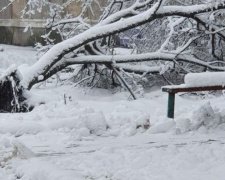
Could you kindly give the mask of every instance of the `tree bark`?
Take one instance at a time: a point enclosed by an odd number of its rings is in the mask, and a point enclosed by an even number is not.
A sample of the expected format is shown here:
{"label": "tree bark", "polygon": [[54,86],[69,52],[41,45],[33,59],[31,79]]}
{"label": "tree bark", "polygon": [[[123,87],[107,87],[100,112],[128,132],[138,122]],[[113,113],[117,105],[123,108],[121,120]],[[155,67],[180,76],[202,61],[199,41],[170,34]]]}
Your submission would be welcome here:
{"label": "tree bark", "polygon": [[8,112],[9,113],[22,112],[26,112],[30,110],[25,102],[26,99],[24,95],[25,90],[21,87],[19,87],[17,78],[15,78],[15,74],[13,72],[13,75],[9,76],[6,77],[4,81],[3,79],[0,83],[0,113],[4,113]]}

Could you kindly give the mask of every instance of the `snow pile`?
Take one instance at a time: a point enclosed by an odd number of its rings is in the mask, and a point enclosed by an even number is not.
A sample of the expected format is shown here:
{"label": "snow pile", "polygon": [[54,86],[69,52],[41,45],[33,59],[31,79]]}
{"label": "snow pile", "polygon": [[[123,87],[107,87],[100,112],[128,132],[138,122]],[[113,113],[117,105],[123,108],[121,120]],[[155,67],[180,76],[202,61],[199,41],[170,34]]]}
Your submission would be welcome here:
{"label": "snow pile", "polygon": [[106,130],[107,126],[105,117],[103,113],[90,113],[92,114],[88,114],[84,116],[85,118],[85,124],[86,128],[90,130],[91,133],[98,135],[102,135]]}
{"label": "snow pile", "polygon": [[206,72],[202,73],[190,73],[185,76],[185,85],[188,87],[194,87],[211,86],[224,86],[225,84],[225,72]]}
{"label": "snow pile", "polygon": [[4,167],[9,159],[10,159],[14,156],[15,156],[13,152],[14,151],[14,147],[13,147],[11,139],[6,136],[2,136],[0,139],[0,161],[1,167]]}
{"label": "snow pile", "polygon": [[194,131],[199,130],[197,131],[205,132],[209,129],[213,129],[218,127],[219,125],[223,125],[223,124],[225,121],[223,121],[223,115],[215,110],[214,111],[212,107],[209,102],[206,103],[200,106],[193,110],[192,114],[191,114],[190,118],[183,118],[185,117],[175,119],[176,123],[176,131],[182,133],[190,131]]}
{"label": "snow pile", "polygon": [[114,108],[112,112],[107,115],[108,133],[108,135],[115,136],[132,136],[139,132],[143,132],[150,127],[150,118],[149,114],[144,113],[140,111],[135,110],[130,108],[124,104],[120,104]]}
{"label": "snow pile", "polygon": [[111,112],[105,113],[96,110],[90,107],[80,105],[78,102],[69,101],[65,105],[63,99],[59,102],[50,102],[36,107],[32,112],[24,114],[20,114],[20,116],[15,116],[12,124],[8,124],[6,120],[8,116],[7,114],[3,115],[1,120],[2,124],[2,128],[0,129],[0,133],[4,134],[6,133],[10,133],[16,136],[20,136],[24,134],[36,134],[41,132],[56,131],[63,133],[70,133],[77,140],[81,140],[86,138],[91,135],[102,136],[106,137],[109,136],[132,136],[139,132],[141,133],[146,131],[150,125],[150,116],[147,114],[140,111],[135,111],[122,104],[115,107]]}
{"label": "snow pile", "polygon": [[208,131],[208,130],[219,129],[225,130],[225,112],[224,110],[220,112],[219,113],[218,109],[213,109],[210,103],[211,102],[208,102],[198,106],[187,114],[182,112],[178,117],[173,120],[168,118],[162,117],[158,117],[158,122],[154,123],[147,132],[151,134],[163,133],[174,132],[174,130],[177,134],[181,133],[192,132],[196,131],[204,133]]}
{"label": "snow pile", "polygon": [[0,52],[3,52],[4,50],[4,49],[1,45],[0,47]]}
{"label": "snow pile", "polygon": [[15,120],[10,120],[10,123],[7,123],[8,120],[1,120],[0,122],[2,123],[0,131],[1,134],[5,134],[9,133],[16,136],[16,137],[20,136],[24,134],[32,134],[34,135],[45,130],[45,128],[41,125],[39,123],[33,122],[22,122]]}
{"label": "snow pile", "polygon": [[195,130],[202,126],[205,126],[207,128],[211,128],[215,127],[219,125],[221,121],[220,121],[221,119],[220,114],[215,112],[208,101],[207,103],[195,109],[193,113],[192,114],[191,121],[192,119],[192,125],[191,129]]}
{"label": "snow pile", "polygon": [[35,107],[33,111],[29,113],[19,114],[0,114],[0,122],[1,126],[0,130],[0,134],[9,134],[13,135],[17,137],[24,135],[35,135],[39,133],[56,131],[62,133],[70,134],[76,140],[81,140],[93,135],[96,136],[132,136],[138,133],[144,132],[149,128],[150,124],[150,118],[149,114],[136,110],[129,108],[125,105],[121,104],[117,106],[110,112],[106,113],[107,112],[98,111],[90,107],[82,106],[77,102],[69,101],[65,105],[63,99],[59,102],[51,102],[44,104]]}
{"label": "snow pile", "polygon": [[149,129],[148,132],[152,134],[161,133],[165,133],[169,131],[174,128],[175,124],[175,123],[173,119],[163,118],[163,121],[161,121],[156,124]]}
{"label": "snow pile", "polygon": [[12,144],[14,148],[14,154],[18,157],[22,159],[29,159],[35,157],[37,156],[29,149],[29,148],[25,146],[26,145],[16,139],[15,138],[12,142]]}
{"label": "snow pile", "polygon": [[0,166],[1,168],[10,166],[11,160],[12,160],[16,158],[25,159],[29,159],[36,156],[35,155],[35,154],[23,144],[23,143],[16,139],[8,136],[2,136],[0,139]]}
{"label": "snow pile", "polygon": [[39,118],[38,116],[38,121],[41,121],[41,124],[45,127],[51,131],[54,130],[62,132],[71,132],[75,133],[79,136],[83,136],[85,137],[91,134],[94,134],[98,136],[102,135],[106,130],[107,129],[107,125],[105,117],[103,113],[101,112],[95,112],[95,110],[89,107],[82,107],[76,102],[69,102],[65,105],[62,101],[58,103],[51,103],[45,104],[35,108],[33,112],[30,113],[33,114],[40,114]]}

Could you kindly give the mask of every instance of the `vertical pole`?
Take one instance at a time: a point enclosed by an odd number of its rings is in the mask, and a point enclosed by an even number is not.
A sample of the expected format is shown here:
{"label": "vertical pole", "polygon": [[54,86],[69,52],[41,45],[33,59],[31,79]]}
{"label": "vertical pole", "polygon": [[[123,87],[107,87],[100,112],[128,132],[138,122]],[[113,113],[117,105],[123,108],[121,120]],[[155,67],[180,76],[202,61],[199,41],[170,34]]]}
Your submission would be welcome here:
{"label": "vertical pole", "polygon": [[170,118],[174,118],[174,114],[175,102],[175,93],[168,93],[168,108],[167,117]]}

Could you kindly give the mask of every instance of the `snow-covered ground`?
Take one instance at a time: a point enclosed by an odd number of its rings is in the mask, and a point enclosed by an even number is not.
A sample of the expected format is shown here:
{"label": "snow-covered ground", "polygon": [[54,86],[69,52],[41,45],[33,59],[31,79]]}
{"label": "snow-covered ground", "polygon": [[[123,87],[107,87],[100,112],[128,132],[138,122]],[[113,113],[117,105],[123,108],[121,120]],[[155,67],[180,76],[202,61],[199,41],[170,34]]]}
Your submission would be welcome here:
{"label": "snow-covered ground", "polygon": [[[175,180],[223,180],[225,176],[224,170],[225,166],[225,99],[223,95],[217,97],[206,95],[202,98],[198,97],[176,96],[176,108],[174,121],[166,118],[167,94],[161,92],[160,88],[156,88],[145,94],[145,97],[134,101],[127,101],[128,92],[120,92],[113,94],[106,90],[75,88],[71,86],[53,86],[48,88],[32,89],[30,101],[34,103],[38,101],[45,103],[37,107],[30,113],[10,114],[0,114],[0,180],[84,180]],[[35,52],[32,48],[21,48],[2,45],[6,51],[0,52],[0,73],[9,65],[25,63],[31,64],[36,61]]]}

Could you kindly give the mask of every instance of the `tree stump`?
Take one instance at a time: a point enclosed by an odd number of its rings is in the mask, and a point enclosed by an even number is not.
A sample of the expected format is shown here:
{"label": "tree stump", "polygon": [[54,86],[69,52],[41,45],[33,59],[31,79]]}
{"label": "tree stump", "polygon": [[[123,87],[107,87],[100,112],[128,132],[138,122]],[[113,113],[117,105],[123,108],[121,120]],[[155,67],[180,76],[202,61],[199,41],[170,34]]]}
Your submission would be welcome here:
{"label": "tree stump", "polygon": [[4,113],[9,112],[7,113],[22,112],[27,112],[28,110],[27,105],[23,102],[27,99],[24,97],[23,88],[19,87],[14,78],[12,77],[14,76],[9,76],[11,77],[8,77],[3,81],[0,82],[0,113]]}

